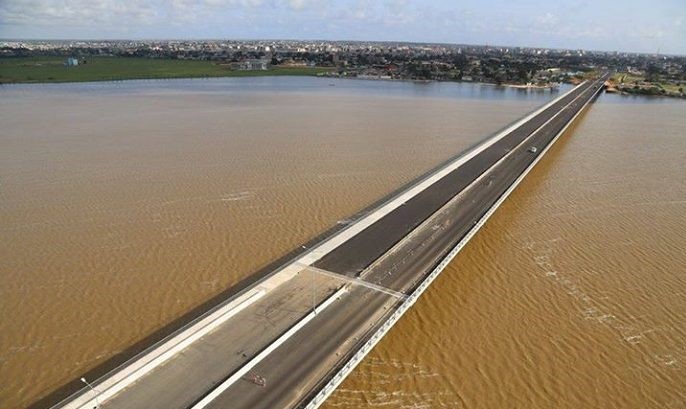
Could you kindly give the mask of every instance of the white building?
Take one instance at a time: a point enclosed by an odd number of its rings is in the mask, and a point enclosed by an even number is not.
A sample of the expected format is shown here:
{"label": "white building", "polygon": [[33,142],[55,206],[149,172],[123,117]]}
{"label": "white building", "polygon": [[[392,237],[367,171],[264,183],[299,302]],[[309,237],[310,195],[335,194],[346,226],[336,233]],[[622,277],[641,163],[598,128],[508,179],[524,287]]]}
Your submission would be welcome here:
{"label": "white building", "polygon": [[268,61],[261,59],[251,59],[231,64],[232,69],[239,70],[268,70]]}

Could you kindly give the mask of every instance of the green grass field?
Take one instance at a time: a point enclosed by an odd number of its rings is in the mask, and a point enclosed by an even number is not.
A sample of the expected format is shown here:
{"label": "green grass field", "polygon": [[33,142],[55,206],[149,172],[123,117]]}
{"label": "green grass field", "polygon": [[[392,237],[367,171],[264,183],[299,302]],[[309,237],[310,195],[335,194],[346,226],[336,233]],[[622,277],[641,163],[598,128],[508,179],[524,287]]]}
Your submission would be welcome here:
{"label": "green grass field", "polygon": [[631,89],[635,83],[642,84],[648,83],[655,87],[659,90],[663,90],[667,93],[675,94],[679,95],[684,86],[679,84],[661,81],[648,81],[644,76],[638,76],[626,73],[617,73],[610,79],[615,82],[615,83]]}
{"label": "green grass field", "polygon": [[272,76],[277,75],[296,75],[305,76],[328,72],[329,68],[289,68],[275,67],[265,71],[243,71],[231,70],[228,66],[206,61],[113,57],[86,57],[86,63],[73,67],[64,67],[64,57],[23,57],[21,58],[0,58],[0,83],[27,83],[104,81],[136,79],[187,78],[222,77]]}

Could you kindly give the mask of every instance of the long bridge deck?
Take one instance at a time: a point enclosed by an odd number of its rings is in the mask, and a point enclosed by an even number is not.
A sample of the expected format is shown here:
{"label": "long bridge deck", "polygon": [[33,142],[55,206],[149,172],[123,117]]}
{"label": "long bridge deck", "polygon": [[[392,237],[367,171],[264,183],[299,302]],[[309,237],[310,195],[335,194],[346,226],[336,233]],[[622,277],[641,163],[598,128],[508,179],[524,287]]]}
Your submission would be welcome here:
{"label": "long bridge deck", "polygon": [[581,111],[598,93],[608,76],[604,75],[597,80],[585,82],[423,178],[339,231],[296,257],[125,364],[92,383],[94,389],[84,388],[54,406],[61,408],[201,409],[208,408],[289,408],[318,406],[390,327],[412,304],[448,262],[471,237]]}

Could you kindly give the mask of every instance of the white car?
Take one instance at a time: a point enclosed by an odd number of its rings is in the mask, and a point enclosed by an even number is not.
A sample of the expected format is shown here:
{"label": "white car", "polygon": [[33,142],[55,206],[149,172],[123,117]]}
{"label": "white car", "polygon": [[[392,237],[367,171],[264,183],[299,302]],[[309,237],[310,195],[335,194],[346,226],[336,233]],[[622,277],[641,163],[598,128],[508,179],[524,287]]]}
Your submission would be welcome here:
{"label": "white car", "polygon": [[533,146],[531,146],[528,150],[528,152],[535,153],[537,152],[537,147]]}

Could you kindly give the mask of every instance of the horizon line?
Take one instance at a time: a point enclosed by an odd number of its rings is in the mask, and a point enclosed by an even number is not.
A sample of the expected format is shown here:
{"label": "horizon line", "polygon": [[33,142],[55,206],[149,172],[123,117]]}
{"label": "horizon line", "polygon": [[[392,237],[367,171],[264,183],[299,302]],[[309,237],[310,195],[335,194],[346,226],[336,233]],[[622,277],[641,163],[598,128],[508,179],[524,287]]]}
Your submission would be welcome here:
{"label": "horizon line", "polygon": [[205,38],[198,37],[178,38],[144,38],[139,38],[32,38],[0,38],[0,42],[19,41],[81,41],[85,42],[108,41],[284,41],[299,42],[313,41],[349,43],[375,43],[398,44],[432,45],[455,46],[481,47],[504,48],[535,49],[541,49],[563,51],[576,51],[610,53],[620,53],[641,55],[656,56],[686,57],[686,54],[664,53],[658,52],[645,52],[621,50],[610,50],[556,47],[512,45],[478,44],[439,42],[414,41],[402,40],[352,40],[338,39],[312,38],[308,39],[286,38],[223,38],[219,37],[213,38],[209,37]]}

